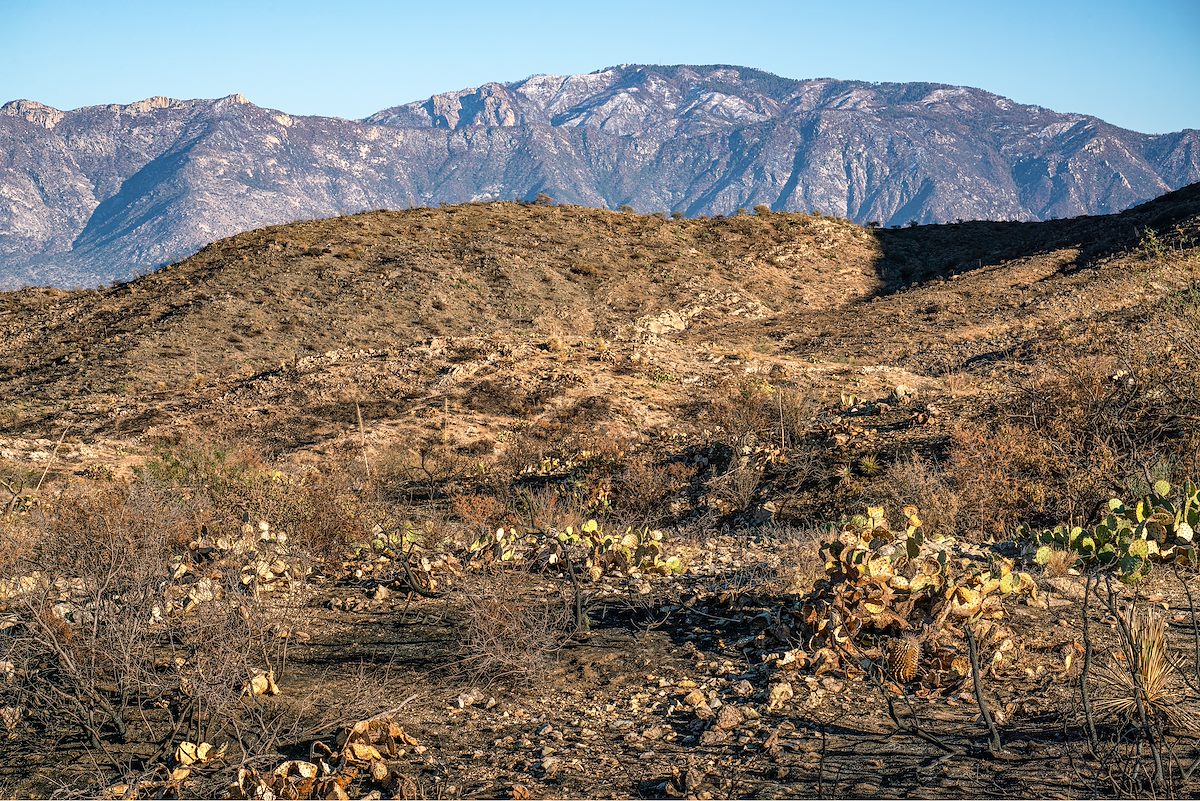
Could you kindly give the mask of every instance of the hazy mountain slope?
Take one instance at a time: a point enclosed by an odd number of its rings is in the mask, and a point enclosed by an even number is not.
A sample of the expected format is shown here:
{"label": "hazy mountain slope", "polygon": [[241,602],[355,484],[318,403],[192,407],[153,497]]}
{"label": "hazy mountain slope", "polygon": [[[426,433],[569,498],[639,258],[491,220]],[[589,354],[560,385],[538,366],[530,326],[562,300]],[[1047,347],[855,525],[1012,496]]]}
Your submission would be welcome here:
{"label": "hazy mountain slope", "polygon": [[255,106],[237,95],[214,101],[155,98],[127,106],[100,106],[64,112],[23,100],[0,107],[0,287],[28,284],[91,285],[128,278],[185,256],[209,241],[257,226],[364,210],[550,194],[561,202],[612,208],[629,204],[640,210],[716,214],[765,203],[775,210],[814,210],[886,225],[960,219],[1039,219],[1114,212],[1200,178],[1200,134],[1193,130],[1154,137],[1120,129],[1093,118],[1021,105],[980,90],[929,84],[873,84],[823,79],[798,82],[741,67],[619,67],[581,76],[543,76],[441,95],[381,112],[361,122],[289,115]]}

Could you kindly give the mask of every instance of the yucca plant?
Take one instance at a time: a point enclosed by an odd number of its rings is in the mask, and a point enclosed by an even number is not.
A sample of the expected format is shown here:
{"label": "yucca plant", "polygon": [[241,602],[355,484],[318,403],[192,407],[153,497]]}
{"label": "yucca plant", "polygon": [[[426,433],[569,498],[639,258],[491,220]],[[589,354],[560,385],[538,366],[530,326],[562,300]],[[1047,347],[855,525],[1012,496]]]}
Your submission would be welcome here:
{"label": "yucca plant", "polygon": [[1128,635],[1123,664],[1114,660],[1097,667],[1096,678],[1101,697],[1095,703],[1096,712],[1128,720],[1138,717],[1140,704],[1148,718],[1164,722],[1176,728],[1200,731],[1200,718],[1194,710],[1194,699],[1185,698],[1185,691],[1176,673],[1179,669],[1168,654],[1165,623],[1162,619],[1148,612],[1137,614],[1131,611],[1127,626]]}

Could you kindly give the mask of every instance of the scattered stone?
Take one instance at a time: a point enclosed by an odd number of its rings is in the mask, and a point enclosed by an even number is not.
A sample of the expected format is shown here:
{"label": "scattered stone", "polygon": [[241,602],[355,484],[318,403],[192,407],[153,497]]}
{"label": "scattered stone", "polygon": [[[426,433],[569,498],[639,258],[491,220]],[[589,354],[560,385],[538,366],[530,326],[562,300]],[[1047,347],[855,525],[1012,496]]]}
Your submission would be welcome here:
{"label": "scattered stone", "polygon": [[482,690],[475,688],[471,688],[458,696],[454,701],[458,709],[464,709],[475,705],[484,701],[486,697]]}
{"label": "scattered stone", "polygon": [[743,679],[734,684],[733,689],[734,694],[741,698],[749,698],[754,692],[754,687],[748,680]]}
{"label": "scattered stone", "polygon": [[391,593],[386,586],[381,584],[376,586],[372,595],[372,599],[376,601],[383,601],[388,599]]}
{"label": "scattered stone", "polygon": [[776,684],[771,685],[768,692],[768,708],[774,710],[781,708],[783,705],[794,697],[794,692],[790,683],[785,682],[781,682]]}
{"label": "scattered stone", "polygon": [[540,767],[543,774],[546,779],[553,779],[561,770],[562,762],[561,758],[553,756],[549,756],[541,759]]}

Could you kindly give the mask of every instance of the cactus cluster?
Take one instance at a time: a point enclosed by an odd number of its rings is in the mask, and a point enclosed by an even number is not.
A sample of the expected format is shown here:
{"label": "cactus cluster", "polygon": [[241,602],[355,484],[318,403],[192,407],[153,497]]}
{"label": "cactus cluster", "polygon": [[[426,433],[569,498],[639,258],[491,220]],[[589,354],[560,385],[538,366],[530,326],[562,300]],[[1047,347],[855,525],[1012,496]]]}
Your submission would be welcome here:
{"label": "cactus cluster", "polygon": [[842,525],[832,540],[821,547],[826,560],[825,577],[818,581],[800,609],[801,621],[810,635],[810,645],[832,644],[848,648],[860,633],[907,633],[952,616],[961,619],[1004,616],[999,598],[1008,595],[1036,595],[1036,586],[1029,574],[1017,571],[1012,562],[951,538],[925,538],[917,508],[910,506],[904,508],[905,528],[897,532],[888,527],[883,507],[873,507]]}
{"label": "cactus cluster", "polygon": [[1089,565],[1112,566],[1122,581],[1136,583],[1149,573],[1154,562],[1196,564],[1200,559],[1194,539],[1196,530],[1200,525],[1200,489],[1188,480],[1178,496],[1173,496],[1171,484],[1159,480],[1146,496],[1131,506],[1118,499],[1109,500],[1107,517],[1091,528],[1064,526],[1035,532],[1027,529],[1023,534],[1038,545],[1035,561],[1046,565],[1055,549],[1078,553],[1081,562]]}
{"label": "cactus cluster", "polygon": [[[160,603],[145,611],[154,622],[161,622],[165,617],[188,614],[207,604],[224,599],[231,592],[257,598],[266,593],[290,594],[302,589],[313,569],[289,549],[285,532],[275,530],[264,520],[253,526],[247,519],[239,536],[212,536],[204,529],[188,543],[186,552],[174,556],[169,564],[169,574],[162,577]],[[82,579],[60,576],[51,580],[39,570],[28,574],[0,580],[0,612],[8,611],[13,601],[37,592],[49,600],[56,615],[69,624],[87,623],[94,620],[96,597]]]}
{"label": "cactus cluster", "polygon": [[259,521],[256,526],[247,519],[242,523],[241,536],[211,536],[204,530],[188,544],[188,552],[177,556],[171,561],[172,576],[165,588],[165,608],[154,613],[186,613],[199,606],[222,597],[227,589],[220,576],[236,573],[238,582],[246,592],[256,597],[263,592],[295,592],[303,586],[312,570],[308,564],[290,551],[285,532],[273,529],[267,521]]}
{"label": "cactus cluster", "polygon": [[480,563],[525,563],[540,567],[551,567],[571,561],[582,566],[594,581],[605,575],[656,574],[673,574],[682,572],[684,565],[678,556],[663,557],[664,534],[659,530],[626,528],[624,532],[607,531],[593,518],[578,527],[569,526],[561,530],[517,527],[499,528],[493,533],[481,536],[470,545],[470,553]]}
{"label": "cactus cluster", "polygon": [[273,769],[264,768],[249,761],[238,768],[236,782],[230,789],[231,797],[249,799],[286,798],[317,798],[346,799],[352,787],[376,786],[376,794],[410,798],[412,789],[405,785],[405,776],[396,770],[399,760],[411,751],[421,754],[426,749],[402,728],[393,714],[363,720],[342,728],[333,747],[318,739],[311,748],[310,761],[298,759],[284,761]]}

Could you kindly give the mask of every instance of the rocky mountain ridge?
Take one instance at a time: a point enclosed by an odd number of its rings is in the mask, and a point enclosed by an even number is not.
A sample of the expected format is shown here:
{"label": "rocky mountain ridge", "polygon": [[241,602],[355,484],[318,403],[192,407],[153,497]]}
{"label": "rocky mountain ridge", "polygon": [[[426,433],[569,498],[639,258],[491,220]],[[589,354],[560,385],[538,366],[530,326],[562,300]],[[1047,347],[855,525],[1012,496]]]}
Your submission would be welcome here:
{"label": "rocky mountain ridge", "polygon": [[130,278],[186,256],[212,240],[258,226],[366,210],[550,195],[562,203],[710,216],[762,204],[776,210],[816,211],[884,225],[967,219],[1042,219],[1114,212],[1200,179],[1200,131],[1151,136],[1118,128],[1092,117],[1019,104],[981,90],[935,84],[876,84],[828,79],[792,80],[737,66],[620,66],[578,76],[541,76],[444,94],[382,111],[361,121],[297,116],[255,106],[242,96],[186,101],[157,97],[124,106],[96,106],[64,112],[26,99],[0,106],[0,288],[34,284],[85,286]]}

